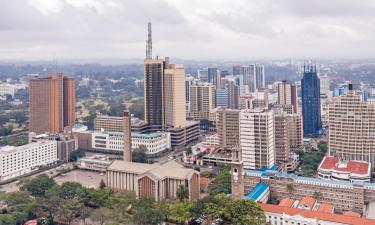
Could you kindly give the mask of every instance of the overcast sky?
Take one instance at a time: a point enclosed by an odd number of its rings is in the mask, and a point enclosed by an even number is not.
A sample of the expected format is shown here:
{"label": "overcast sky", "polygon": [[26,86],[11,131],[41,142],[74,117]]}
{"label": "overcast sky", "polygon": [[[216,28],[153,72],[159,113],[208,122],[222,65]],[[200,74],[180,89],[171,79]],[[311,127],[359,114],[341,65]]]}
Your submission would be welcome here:
{"label": "overcast sky", "polygon": [[375,58],[375,1],[371,0],[0,0],[0,60],[23,60],[89,58],[145,58],[145,40],[147,36],[147,22],[151,21],[153,25],[153,53],[162,56],[168,55],[173,58],[216,60],[220,59],[237,60],[248,60],[286,58]]}

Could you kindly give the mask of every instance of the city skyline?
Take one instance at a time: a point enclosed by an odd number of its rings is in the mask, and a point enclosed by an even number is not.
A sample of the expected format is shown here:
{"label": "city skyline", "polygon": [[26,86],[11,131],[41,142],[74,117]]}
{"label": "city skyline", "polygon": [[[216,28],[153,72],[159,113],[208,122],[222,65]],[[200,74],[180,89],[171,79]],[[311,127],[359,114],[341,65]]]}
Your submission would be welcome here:
{"label": "city skyline", "polygon": [[4,1],[0,30],[2,42],[1,46],[0,60],[29,60],[97,59],[120,58],[128,59],[143,58],[147,22],[152,21],[155,31],[154,44],[159,47],[153,54],[163,56],[172,55],[176,58],[186,59],[243,60],[286,58],[372,58],[373,34],[371,23],[374,19],[372,13],[375,6],[371,1],[364,1],[356,5],[354,1],[314,1],[307,5],[298,1],[235,1],[203,2],[197,1],[193,4],[181,1],[164,0],[160,1],[109,1],[89,0],[71,1],[19,0],[21,1]]}

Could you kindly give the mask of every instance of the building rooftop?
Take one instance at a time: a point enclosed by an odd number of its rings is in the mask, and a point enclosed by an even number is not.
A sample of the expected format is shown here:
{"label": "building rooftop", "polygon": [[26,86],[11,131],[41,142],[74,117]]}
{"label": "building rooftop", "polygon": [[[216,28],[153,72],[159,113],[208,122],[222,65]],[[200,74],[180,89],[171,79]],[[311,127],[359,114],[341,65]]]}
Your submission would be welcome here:
{"label": "building rooftop", "polygon": [[285,198],[281,200],[279,204],[279,206],[288,207],[292,207],[294,202],[296,201],[289,198]]}
{"label": "building rooftop", "polygon": [[246,197],[243,197],[247,200],[251,199],[252,200],[257,201],[260,196],[266,191],[270,188],[269,187],[267,184],[260,182],[253,188],[251,192],[244,196]]}
{"label": "building rooftop", "polygon": [[313,209],[314,206],[316,202],[316,199],[315,199],[311,197],[305,196],[306,197],[302,197],[297,207],[297,208],[304,209],[309,209],[309,210]]}
{"label": "building rooftop", "polygon": [[326,156],[323,160],[319,167],[319,169],[328,170],[332,170],[340,172],[344,172],[356,174],[365,175],[369,173],[370,164],[368,162],[360,161],[352,161],[354,160],[348,161],[344,161],[339,157],[330,156]]}
{"label": "building rooftop", "polygon": [[123,172],[127,172],[134,173],[139,175],[144,174],[149,174],[159,179],[169,178],[182,179],[188,179],[192,174],[196,172],[195,170],[186,168],[174,161],[169,161],[163,164],[156,163],[152,164],[129,162],[122,160],[115,160],[108,168],[108,170],[113,170]]}
{"label": "building rooftop", "polygon": [[325,221],[340,223],[344,224],[357,225],[375,225],[375,220],[355,217],[344,215],[330,213],[317,211],[304,210],[302,209],[286,207],[277,205],[265,204],[259,204],[259,205],[263,211],[267,212],[281,214],[286,214],[290,216],[301,216],[305,218],[314,219]]}
{"label": "building rooftop", "polygon": [[47,140],[42,139],[42,140],[36,142],[32,142],[25,145],[19,146],[8,146],[10,145],[0,147],[0,154],[8,154],[17,151],[19,151],[27,149],[38,146],[40,146],[51,143],[55,143],[55,141]]}
{"label": "building rooftop", "polygon": [[353,217],[357,217],[359,218],[362,216],[360,214],[352,211],[347,211],[342,214],[344,215]]}
{"label": "building rooftop", "polygon": [[333,213],[334,209],[334,206],[330,204],[320,204],[318,209],[316,210],[320,212]]}

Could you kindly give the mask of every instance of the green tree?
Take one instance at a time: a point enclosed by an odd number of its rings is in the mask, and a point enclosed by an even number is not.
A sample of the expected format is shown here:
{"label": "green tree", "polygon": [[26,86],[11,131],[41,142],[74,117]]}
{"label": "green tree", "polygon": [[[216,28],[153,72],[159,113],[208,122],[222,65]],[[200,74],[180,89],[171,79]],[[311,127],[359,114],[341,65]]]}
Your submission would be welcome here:
{"label": "green tree", "polygon": [[318,191],[315,191],[313,195],[313,196],[316,200],[320,201],[322,197],[322,193]]}
{"label": "green tree", "polygon": [[181,201],[179,202],[181,202],[185,199],[189,198],[189,191],[185,185],[179,185],[176,191],[177,198]]}
{"label": "green tree", "polygon": [[136,202],[135,207],[135,211],[133,215],[133,221],[135,224],[142,225],[157,225],[161,223],[166,217],[166,212],[161,208],[157,206],[159,206],[153,199],[149,198],[141,198]]}
{"label": "green tree", "polygon": [[169,209],[169,216],[168,218],[173,221],[178,223],[187,224],[192,215],[191,213],[192,203],[189,201],[185,201],[183,202],[182,202],[170,204]]}
{"label": "green tree", "polygon": [[287,184],[286,189],[290,195],[294,192],[295,189],[293,184]]}
{"label": "green tree", "polygon": [[44,174],[40,175],[38,175],[38,176],[30,180],[26,180],[22,188],[30,192],[32,196],[38,197],[43,196],[45,195],[46,191],[53,187],[55,185],[56,185],[55,181],[51,178]]}
{"label": "green tree", "polygon": [[64,182],[61,186],[58,194],[60,198],[65,199],[72,199],[79,196],[77,195],[82,187],[82,185],[76,182]]}
{"label": "green tree", "polygon": [[114,217],[112,210],[108,208],[104,207],[100,208],[98,208],[92,211],[91,216],[90,214],[90,219],[95,222],[97,222],[101,225],[104,225],[106,221],[107,222],[111,221]]}
{"label": "green tree", "polygon": [[70,162],[74,162],[78,160],[80,158],[84,157],[85,155],[85,150],[81,149],[77,149],[79,150],[72,151],[69,156],[69,160]]}
{"label": "green tree", "polygon": [[146,153],[147,151],[147,147],[143,145],[140,145],[139,147],[132,152],[132,160],[133,162],[146,163],[148,162],[148,158]]}
{"label": "green tree", "polygon": [[106,185],[103,179],[102,178],[99,184],[99,189],[101,189],[101,190],[105,188],[106,186]]}
{"label": "green tree", "polygon": [[231,193],[231,176],[230,172],[231,170],[230,166],[227,166],[227,165],[222,168],[216,177],[211,183],[209,186],[209,194],[213,196],[214,196],[218,194],[223,193],[227,194]]}
{"label": "green tree", "polygon": [[80,217],[82,214],[84,209],[84,205],[76,199],[70,199],[68,200],[62,200],[62,202],[60,205],[57,215],[58,220],[62,222],[66,223],[70,225],[73,221],[75,219],[80,218]]}

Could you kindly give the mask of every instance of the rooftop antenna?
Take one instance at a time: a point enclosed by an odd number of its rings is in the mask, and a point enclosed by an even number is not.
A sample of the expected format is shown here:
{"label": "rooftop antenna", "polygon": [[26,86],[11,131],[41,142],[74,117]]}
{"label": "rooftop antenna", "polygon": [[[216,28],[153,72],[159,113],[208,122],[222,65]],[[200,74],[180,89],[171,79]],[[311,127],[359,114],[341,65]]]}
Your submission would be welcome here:
{"label": "rooftop antenna", "polygon": [[152,59],[152,31],[151,22],[149,22],[148,25],[148,39],[146,41],[146,59]]}

